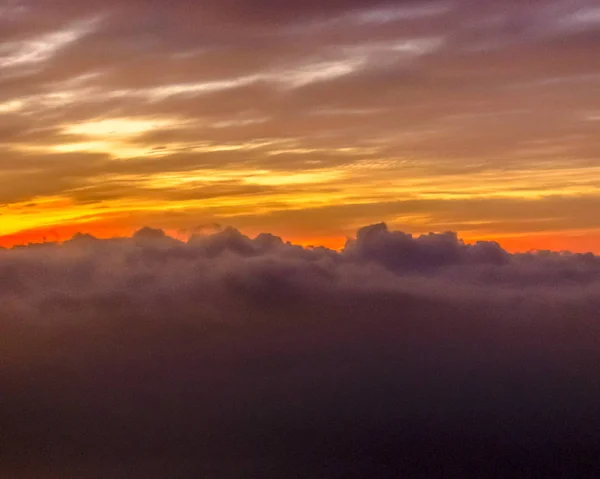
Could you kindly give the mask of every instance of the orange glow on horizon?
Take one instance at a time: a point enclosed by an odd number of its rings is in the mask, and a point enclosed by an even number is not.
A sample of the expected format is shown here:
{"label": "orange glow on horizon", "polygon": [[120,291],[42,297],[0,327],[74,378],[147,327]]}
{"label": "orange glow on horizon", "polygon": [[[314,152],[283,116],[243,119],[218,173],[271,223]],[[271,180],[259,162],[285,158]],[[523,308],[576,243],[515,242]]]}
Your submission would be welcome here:
{"label": "orange glow on horizon", "polygon": [[48,227],[25,230],[12,234],[0,236],[0,247],[8,248],[19,245],[34,244],[49,242],[63,242],[69,240],[77,233],[90,234],[98,238],[104,239],[118,237],[130,236],[136,230],[132,228],[120,227],[95,223],[97,224],[75,224],[57,225]]}
{"label": "orange glow on horizon", "polygon": [[586,253],[591,252],[595,254],[600,254],[600,232],[596,231],[583,232],[585,233],[575,234],[566,232],[562,233],[528,235],[500,238],[496,241],[506,250],[513,253],[537,250],[564,251],[569,251],[575,253]]}
{"label": "orange glow on horizon", "polygon": [[[568,232],[560,233],[528,235],[475,238],[459,234],[459,238],[470,244],[480,241],[494,241],[507,251],[513,253],[539,250],[566,251],[577,253],[591,252],[596,254],[600,253],[600,231],[586,231],[575,233]],[[49,242],[61,243],[70,239],[78,233],[89,234],[100,239],[131,237],[141,226],[132,227],[110,222],[92,222],[86,223],[64,224],[41,228],[25,230],[12,234],[0,236],[0,247],[9,248],[16,246]],[[281,234],[274,230],[272,233],[291,243],[305,247],[325,247],[340,252],[343,248],[349,236],[340,235],[300,236],[292,234]],[[190,234],[174,229],[164,228],[165,233],[169,236],[184,241],[188,239]],[[256,236],[258,232],[241,229],[241,232],[252,238]]]}

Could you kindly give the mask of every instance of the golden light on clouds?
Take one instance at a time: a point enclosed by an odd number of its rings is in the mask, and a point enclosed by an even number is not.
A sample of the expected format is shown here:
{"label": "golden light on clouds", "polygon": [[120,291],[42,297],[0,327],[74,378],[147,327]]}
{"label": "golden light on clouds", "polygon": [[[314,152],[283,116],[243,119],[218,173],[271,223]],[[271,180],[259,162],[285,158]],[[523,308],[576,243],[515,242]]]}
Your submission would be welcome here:
{"label": "golden light on clouds", "polygon": [[9,113],[18,111],[22,109],[24,105],[24,103],[20,100],[11,100],[1,103],[0,104],[0,113]]}
{"label": "golden light on clouds", "polygon": [[[273,24],[222,12],[209,20],[194,7],[184,11],[175,5],[167,12],[156,4],[84,2],[53,8],[24,0],[20,8],[10,8],[0,18],[0,129],[0,234],[85,223],[90,231],[109,220],[128,230],[146,225],[184,231],[194,223],[218,222],[254,231],[266,230],[298,238],[342,238],[364,224],[382,221],[409,232],[454,230],[468,237],[520,237],[531,234],[547,242],[542,232],[595,235],[600,225],[591,211],[600,207],[598,129],[600,63],[590,35],[597,27],[594,9],[576,8],[566,1],[549,10],[542,3],[525,10],[513,2],[493,2],[467,12],[454,1],[417,5],[366,5],[313,11],[312,5],[275,6],[280,23]],[[508,18],[529,18],[512,30]]]}
{"label": "golden light on clouds", "polygon": [[68,134],[107,138],[105,137],[130,137],[161,128],[166,128],[174,126],[178,123],[173,120],[162,120],[116,118],[112,119],[106,119],[69,125],[63,128],[63,133]]}

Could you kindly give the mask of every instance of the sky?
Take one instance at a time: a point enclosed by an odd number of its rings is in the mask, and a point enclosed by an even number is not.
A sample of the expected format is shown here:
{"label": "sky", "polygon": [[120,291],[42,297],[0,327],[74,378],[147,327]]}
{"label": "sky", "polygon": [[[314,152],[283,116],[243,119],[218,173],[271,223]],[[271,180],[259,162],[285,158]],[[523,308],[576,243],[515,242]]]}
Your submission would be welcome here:
{"label": "sky", "polygon": [[595,0],[440,0],[345,0],[289,2],[270,0],[130,0],[0,0],[0,244],[6,246],[31,242],[66,240],[78,231],[101,237],[127,236],[144,226],[160,228],[179,239],[232,226],[251,236],[267,230],[299,244],[317,244],[339,249],[359,227],[384,220],[392,228],[415,234],[456,230],[467,242],[492,238],[512,252],[534,249],[600,251],[599,183],[600,83],[600,6]]}
{"label": "sky", "polygon": [[600,161],[600,3],[596,0],[0,0],[0,477],[23,478],[328,478],[464,478],[599,477],[600,464]]}

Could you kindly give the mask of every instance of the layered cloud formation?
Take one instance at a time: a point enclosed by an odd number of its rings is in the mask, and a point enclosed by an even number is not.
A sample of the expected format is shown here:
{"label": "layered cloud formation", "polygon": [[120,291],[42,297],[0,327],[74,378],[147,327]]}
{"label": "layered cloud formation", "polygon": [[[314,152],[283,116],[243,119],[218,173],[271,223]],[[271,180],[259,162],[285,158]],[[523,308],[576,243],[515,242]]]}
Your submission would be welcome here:
{"label": "layered cloud formation", "polygon": [[[380,219],[412,233],[451,230],[473,239],[506,237],[505,243],[515,248],[550,247],[590,250],[598,241],[598,151],[600,59],[597,54],[600,23],[597,2],[590,0],[479,1],[467,0],[282,2],[272,1],[193,1],[5,0],[0,9],[0,236],[34,230],[32,234],[0,239],[6,245],[49,236],[65,238],[74,228],[108,236],[149,225],[189,233],[199,224],[226,223],[253,234],[267,229],[302,242],[341,240],[360,226]],[[561,245],[556,240],[558,233],[569,234]],[[527,239],[533,233],[546,235]]]}
{"label": "layered cloud formation", "polygon": [[361,229],[342,251],[294,246],[266,233],[251,239],[230,228],[181,242],[153,229],[141,229],[132,238],[101,240],[82,234],[61,245],[47,244],[0,251],[0,424],[1,474],[7,477],[402,477],[560,477],[593,474],[600,442],[600,379],[597,372],[600,355],[600,259],[595,255],[545,252],[511,255],[494,243],[465,244],[452,233],[414,237],[379,224]]}

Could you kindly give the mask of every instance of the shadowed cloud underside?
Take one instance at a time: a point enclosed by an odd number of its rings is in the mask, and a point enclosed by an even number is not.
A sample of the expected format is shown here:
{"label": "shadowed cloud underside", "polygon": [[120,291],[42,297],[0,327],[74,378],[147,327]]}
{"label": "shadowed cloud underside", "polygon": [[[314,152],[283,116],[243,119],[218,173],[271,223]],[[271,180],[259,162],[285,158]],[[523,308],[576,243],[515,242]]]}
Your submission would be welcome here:
{"label": "shadowed cloud underside", "polygon": [[593,477],[597,471],[600,436],[599,332],[600,258],[591,254],[551,253],[510,254],[491,241],[466,246],[453,232],[414,237],[378,224],[360,229],[341,251],[295,246],[265,232],[251,239],[232,229],[197,235],[184,242],[168,237],[162,231],[144,227],[129,238],[99,239],[81,233],[68,242],[0,250],[0,448],[2,477],[117,477],[138,478],[197,477],[410,477]]}

